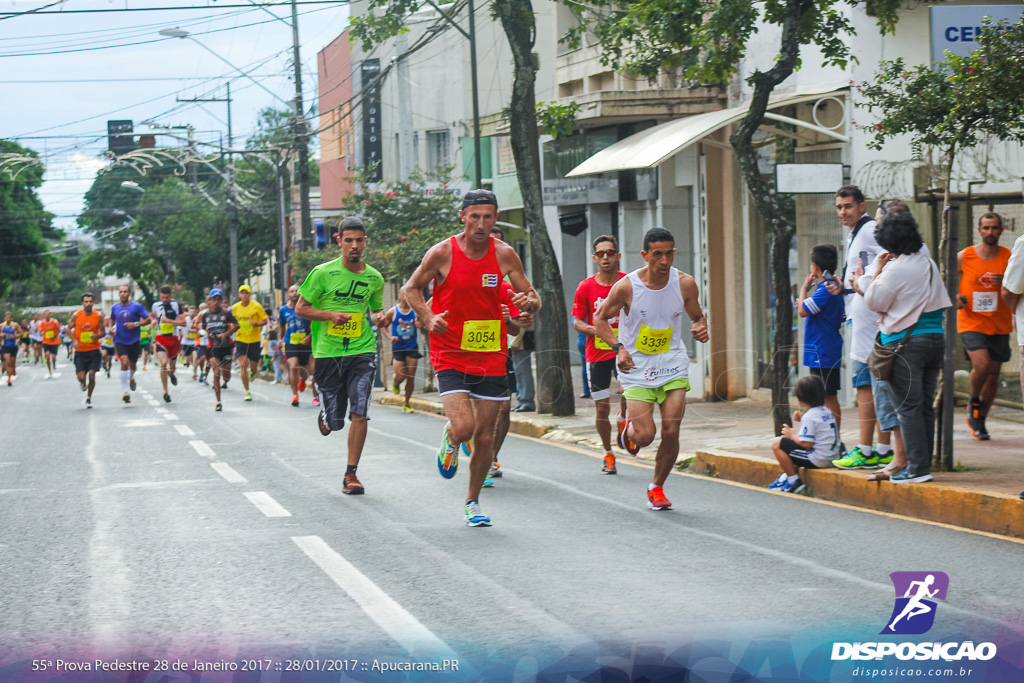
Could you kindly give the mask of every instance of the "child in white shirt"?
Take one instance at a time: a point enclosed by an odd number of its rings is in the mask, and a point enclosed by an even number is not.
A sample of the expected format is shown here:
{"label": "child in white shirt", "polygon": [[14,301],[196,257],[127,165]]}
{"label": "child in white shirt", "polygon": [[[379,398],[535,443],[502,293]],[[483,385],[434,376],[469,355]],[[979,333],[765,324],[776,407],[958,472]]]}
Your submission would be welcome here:
{"label": "child in white shirt", "polygon": [[824,404],[825,396],[825,386],[821,376],[807,375],[797,382],[795,393],[799,403],[804,412],[796,411],[793,417],[795,422],[799,422],[799,431],[787,425],[783,426],[782,435],[773,440],[772,449],[784,472],[767,488],[784,492],[798,493],[804,489],[805,485],[798,475],[798,468],[814,469],[830,467],[835,446],[839,441],[839,433],[833,414]]}

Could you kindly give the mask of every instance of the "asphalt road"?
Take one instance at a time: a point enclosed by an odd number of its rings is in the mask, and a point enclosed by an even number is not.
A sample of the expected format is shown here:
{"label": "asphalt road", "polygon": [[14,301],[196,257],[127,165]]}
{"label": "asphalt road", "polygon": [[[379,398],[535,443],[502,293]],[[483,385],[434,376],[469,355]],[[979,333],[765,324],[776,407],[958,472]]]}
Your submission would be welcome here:
{"label": "asphalt road", "polygon": [[157,371],[141,372],[131,405],[122,404],[117,376],[99,377],[93,410],[86,410],[72,368],[66,364],[52,380],[39,367],[21,365],[14,387],[0,386],[0,587],[0,658],[29,657],[41,652],[96,657],[143,653],[151,657],[297,656],[458,657],[465,665],[550,660],[583,648],[602,652],[635,651],[639,644],[749,634],[846,633],[858,639],[876,638],[893,608],[893,588],[887,574],[899,570],[939,570],[950,575],[950,593],[929,639],[963,634],[997,639],[1024,621],[1024,587],[1020,581],[1024,544],[687,475],[672,475],[664,490],[676,509],[655,513],[644,506],[649,467],[624,463],[615,477],[601,475],[599,455],[510,435],[501,458],[506,475],[480,497],[493,528],[466,528],[462,514],[467,472],[448,482],[438,475],[434,460],[443,420],[374,405],[360,473],[366,496],[342,495],[346,434],[319,435],[308,392],[294,409],[287,388],[255,381],[253,402],[245,403],[237,376],[224,394],[225,412],[215,413],[212,391],[182,372],[171,404],[163,404]]}

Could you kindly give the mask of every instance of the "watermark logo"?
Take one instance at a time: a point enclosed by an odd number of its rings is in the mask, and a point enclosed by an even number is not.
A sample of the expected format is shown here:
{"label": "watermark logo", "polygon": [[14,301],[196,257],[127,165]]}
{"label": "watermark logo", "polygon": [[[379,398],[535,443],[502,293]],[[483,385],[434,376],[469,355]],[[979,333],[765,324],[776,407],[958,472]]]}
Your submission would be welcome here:
{"label": "watermark logo", "polygon": [[891,573],[890,577],[894,585],[896,598],[892,613],[885,627],[879,634],[921,635],[930,630],[934,623],[937,607],[937,601],[945,601],[949,585],[949,576],[943,572],[935,571],[901,571]]}

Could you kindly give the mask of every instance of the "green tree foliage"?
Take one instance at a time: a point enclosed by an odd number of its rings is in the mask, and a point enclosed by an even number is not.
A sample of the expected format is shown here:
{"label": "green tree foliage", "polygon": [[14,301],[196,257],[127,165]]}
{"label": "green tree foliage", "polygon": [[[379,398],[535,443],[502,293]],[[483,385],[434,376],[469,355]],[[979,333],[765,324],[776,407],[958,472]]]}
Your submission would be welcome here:
{"label": "green tree foliage", "polygon": [[[48,253],[53,249],[47,241],[59,239],[63,234],[52,226],[52,214],[46,212],[37,192],[42,183],[43,169],[42,164],[32,164],[20,169],[0,171],[0,298],[8,297],[14,282],[30,283],[37,289],[56,289],[60,283],[60,274],[57,268],[58,256]],[[0,140],[0,154],[14,154],[37,158],[38,154],[11,141]]]}
{"label": "green tree foliage", "polygon": [[454,168],[442,168],[432,172],[413,172],[407,182],[366,183],[368,176],[363,170],[354,177],[356,192],[343,198],[343,206],[352,207],[351,215],[359,216],[366,226],[369,239],[366,255],[368,261],[377,264],[386,279],[403,285],[419,265],[427,249],[436,243],[462,230],[457,216],[461,205],[459,195],[449,188]]}
{"label": "green tree foliage", "polygon": [[[599,40],[604,65],[652,80],[666,71],[692,84],[727,84],[737,72],[742,59],[749,64],[760,58],[746,80],[754,89],[747,113],[729,138],[755,207],[771,230],[772,280],[775,292],[790,292],[788,260],[794,228],[769,179],[760,173],[753,135],[764,122],[771,93],[800,67],[802,47],[817,46],[827,65],[845,67],[853,58],[850,37],[855,34],[851,10],[864,7],[883,33],[893,31],[902,0],[773,0],[757,3],[746,0],[721,0],[712,4],[701,0],[615,0],[599,5],[563,0],[578,16],[580,25],[565,37],[570,44],[579,45],[584,35],[591,34]],[[789,420],[789,360],[793,339],[790,325],[775,325],[773,343],[774,349],[772,389],[776,432]],[[779,31],[777,54],[770,56],[748,54],[750,38],[765,26]],[[777,296],[777,319],[788,320],[791,315],[789,296]]]}
{"label": "green tree foliage", "polygon": [[[152,167],[143,174],[127,166],[116,166],[98,175],[86,196],[86,210],[79,221],[86,232],[97,238],[97,248],[84,257],[78,269],[84,276],[109,275],[131,278],[138,284],[148,304],[154,301],[156,288],[167,283],[184,285],[184,291],[200,297],[215,284],[229,279],[230,269],[228,210],[227,159],[222,155],[194,159],[199,183],[194,189],[185,181],[192,176],[180,168]],[[276,251],[279,243],[279,222],[278,179],[273,163],[274,151],[263,154],[236,154],[235,163],[239,217],[239,275],[243,279],[262,269],[269,254]],[[290,113],[267,108],[261,112],[255,134],[246,142],[249,149],[284,150],[291,146]],[[137,184],[139,189],[121,186],[127,179]],[[289,191],[286,174],[286,197]]]}
{"label": "green tree foliage", "polygon": [[[942,156],[947,207],[949,202],[952,171],[957,153],[990,139],[1024,142],[1024,100],[1020,86],[1024,79],[1024,20],[1011,27],[1004,21],[997,24],[986,23],[977,38],[978,48],[966,57],[946,52],[947,61],[935,68],[924,65],[909,66],[901,59],[881,62],[873,82],[858,86],[867,109],[878,116],[877,122],[862,127],[874,135],[868,146],[880,150],[894,136],[910,135],[917,144],[936,148]],[[949,226],[943,221],[944,238]]]}
{"label": "green tree foliage", "polygon": [[[457,218],[461,200],[458,194],[449,188],[453,168],[443,168],[427,173],[415,171],[406,182],[368,183],[372,173],[367,169],[358,169],[353,179],[356,192],[343,198],[344,206],[351,207],[341,217],[358,216],[366,226],[368,239],[364,259],[380,271],[386,280],[400,285],[405,283],[420,263],[425,252],[434,244],[463,230]],[[322,251],[296,252],[289,260],[289,266],[300,284],[315,266],[339,257],[341,252],[332,236],[331,243]]]}

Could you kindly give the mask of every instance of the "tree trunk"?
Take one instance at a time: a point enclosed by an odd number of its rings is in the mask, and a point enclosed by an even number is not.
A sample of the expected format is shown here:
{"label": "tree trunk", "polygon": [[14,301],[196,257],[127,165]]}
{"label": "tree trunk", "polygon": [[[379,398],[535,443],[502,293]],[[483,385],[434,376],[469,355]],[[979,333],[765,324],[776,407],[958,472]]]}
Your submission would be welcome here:
{"label": "tree trunk", "polygon": [[530,235],[533,285],[541,296],[543,305],[537,317],[537,349],[536,354],[538,379],[537,404],[538,412],[549,412],[557,416],[574,415],[574,395],[570,362],[567,316],[562,279],[555,252],[549,239],[543,213],[538,131],[535,106],[535,70],[532,53],[535,36],[535,19],[530,0],[504,0],[493,4],[494,11],[501,23],[508,40],[514,61],[514,81],[509,109],[512,147],[523,204],[526,227]]}
{"label": "tree trunk", "polygon": [[772,281],[776,299],[775,320],[773,340],[772,381],[773,420],[776,434],[781,434],[782,424],[791,424],[789,409],[789,361],[792,350],[792,308],[790,302],[789,251],[794,230],[789,224],[770,186],[760,172],[757,153],[752,141],[753,135],[763,122],[770,96],[776,87],[792,74],[798,62],[800,42],[797,34],[804,15],[814,7],[813,0],[790,0],[785,5],[779,56],[773,68],[766,72],[756,71],[747,81],[755,86],[750,108],[730,139],[747,188],[759,213],[767,222],[772,235],[771,256]]}

